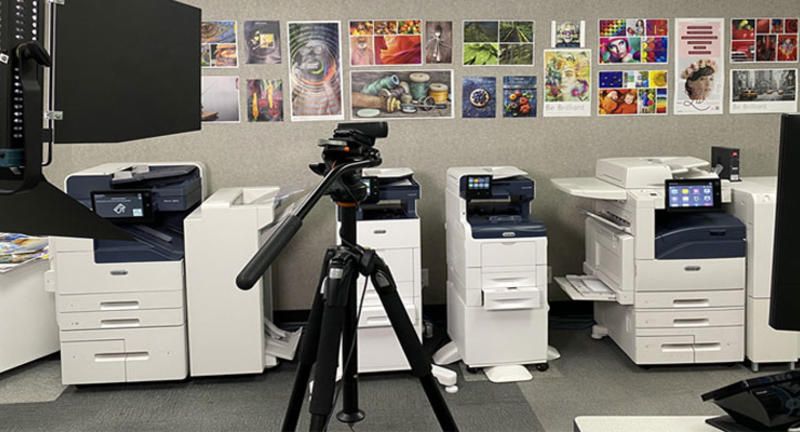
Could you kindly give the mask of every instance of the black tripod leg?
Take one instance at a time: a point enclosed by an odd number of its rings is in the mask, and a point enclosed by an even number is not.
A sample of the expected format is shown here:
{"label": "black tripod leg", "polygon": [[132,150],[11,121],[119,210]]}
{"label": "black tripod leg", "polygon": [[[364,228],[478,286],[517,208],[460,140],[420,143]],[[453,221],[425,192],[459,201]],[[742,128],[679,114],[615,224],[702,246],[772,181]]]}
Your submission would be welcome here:
{"label": "black tripod leg", "polygon": [[317,349],[319,342],[325,302],[321,287],[327,275],[329,263],[334,254],[334,250],[329,249],[325,255],[320,276],[308,322],[304,332],[297,371],[289,404],[286,410],[281,431],[288,432],[295,431],[304,400],[310,374],[317,357]]}
{"label": "black tripod leg", "polygon": [[314,383],[310,407],[311,419],[310,431],[315,432],[323,431],[326,427],[330,416],[333,410],[336,382],[336,371],[338,366],[340,342],[345,316],[348,311],[348,303],[350,280],[357,276],[355,265],[349,257],[335,256],[330,262],[325,290],[325,304],[317,354]]}
{"label": "black tripod leg", "polygon": [[425,353],[400,297],[388,266],[376,254],[375,259],[375,270],[371,275],[372,282],[379,296],[412,370],[412,374],[419,379],[443,432],[458,431],[458,428],[432,373],[432,365],[430,359]]}

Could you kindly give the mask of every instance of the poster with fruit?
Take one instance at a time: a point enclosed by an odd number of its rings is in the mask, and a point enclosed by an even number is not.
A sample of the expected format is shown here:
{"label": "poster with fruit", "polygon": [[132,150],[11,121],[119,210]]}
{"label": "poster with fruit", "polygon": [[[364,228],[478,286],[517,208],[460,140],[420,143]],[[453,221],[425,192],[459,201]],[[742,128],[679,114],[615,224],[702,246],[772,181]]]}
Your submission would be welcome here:
{"label": "poster with fruit", "polygon": [[503,118],[535,118],[537,115],[537,77],[533,76],[505,76],[503,79]]}

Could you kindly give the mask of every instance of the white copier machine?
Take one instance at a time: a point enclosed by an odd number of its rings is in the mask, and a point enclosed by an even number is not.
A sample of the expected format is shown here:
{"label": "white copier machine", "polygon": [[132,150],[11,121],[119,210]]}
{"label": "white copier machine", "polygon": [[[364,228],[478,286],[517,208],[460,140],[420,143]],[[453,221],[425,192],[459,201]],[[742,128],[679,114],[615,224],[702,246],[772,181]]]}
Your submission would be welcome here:
{"label": "white copier machine", "polygon": [[547,235],[545,225],[530,216],[531,204],[535,197],[534,181],[525,172],[513,167],[471,167],[448,169],[446,204],[447,263],[448,267],[447,294],[448,333],[453,341],[439,350],[434,357],[436,364],[448,364],[462,359],[469,368],[485,368],[486,375],[492,382],[505,382],[532,379],[524,365],[535,364],[545,370],[548,360]]}
{"label": "white copier machine", "polygon": [[556,278],[557,283],[574,300],[595,301],[595,339],[609,335],[637,365],[739,362],[744,360],[746,233],[745,225],[733,215],[722,212],[722,204],[732,202],[730,181],[720,179],[707,162],[693,157],[603,158],[597,161],[595,178],[553,179],[554,187],[573,196],[592,200],[592,208],[586,211],[586,257],[583,268],[586,275]]}

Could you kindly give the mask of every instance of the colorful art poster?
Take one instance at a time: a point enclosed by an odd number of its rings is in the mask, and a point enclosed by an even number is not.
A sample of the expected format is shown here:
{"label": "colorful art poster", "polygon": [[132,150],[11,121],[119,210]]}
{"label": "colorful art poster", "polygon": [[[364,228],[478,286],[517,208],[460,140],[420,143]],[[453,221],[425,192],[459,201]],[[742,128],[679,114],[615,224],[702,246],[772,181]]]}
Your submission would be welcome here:
{"label": "colorful art poster", "polygon": [[240,120],[240,103],[239,98],[240,94],[239,81],[239,76],[203,76],[202,81],[201,101],[202,117],[202,122],[232,123],[238,123]]}
{"label": "colorful art poster", "polygon": [[238,68],[237,28],[236,21],[203,21],[201,24],[201,66],[207,68]]}
{"label": "colorful art poster", "polygon": [[437,69],[434,70],[383,70],[377,71],[355,70],[351,71],[351,118],[355,120],[388,119],[454,119],[453,98],[452,94],[453,84],[453,70]]}
{"label": "colorful art poster", "polygon": [[798,111],[797,79],[798,69],[748,69],[746,70],[732,70],[731,77],[731,101],[730,110],[731,114],[748,113],[794,113]]}
{"label": "colorful art poster", "polygon": [[585,37],[586,39],[585,21],[579,20],[569,20],[565,21],[552,21],[551,26],[551,48],[586,48]]}
{"label": "colorful art poster", "polygon": [[786,62],[798,62],[798,18],[740,18],[731,20],[731,43],[730,58],[732,63]]}
{"label": "colorful art poster", "polygon": [[462,118],[496,118],[496,77],[464,77],[462,85]]}
{"label": "colorful art poster", "polygon": [[247,80],[248,96],[246,108],[249,122],[279,122],[283,121],[283,105],[282,80],[267,80],[255,79],[257,80]]}
{"label": "colorful art poster", "polygon": [[463,26],[464,35],[463,56],[463,62],[465,66],[534,66],[535,40],[535,21],[464,21]]}
{"label": "colorful art poster", "polygon": [[453,21],[427,21],[425,25],[425,64],[452,64],[453,31]]}
{"label": "colorful art poster", "polygon": [[643,63],[664,64],[668,63],[669,44],[669,21],[665,19],[656,19],[635,18],[631,19],[600,19],[599,24],[599,64],[636,64]]}
{"label": "colorful art poster", "polygon": [[724,18],[686,18],[676,20],[676,44],[674,113],[678,115],[706,115],[723,114],[725,73],[724,72]]}
{"label": "colorful art poster", "polygon": [[545,75],[544,105],[543,116],[548,117],[586,117],[591,116],[592,106],[591,108],[592,93],[591,50],[585,49],[558,49],[544,51]]}
{"label": "colorful art poster", "polygon": [[350,65],[356,67],[382,65],[422,65],[422,20],[358,20],[349,22],[350,48]]}
{"label": "colorful art poster", "polygon": [[291,121],[344,120],[341,57],[341,30],[339,21],[304,21],[288,23],[290,70],[290,92],[291,96],[290,113]]}
{"label": "colorful art poster", "polygon": [[651,70],[649,71],[600,71],[599,76],[598,112],[600,116],[631,116],[664,115],[668,114],[668,70]]}
{"label": "colorful art poster", "polygon": [[279,21],[245,21],[244,30],[247,47],[247,64],[281,64],[281,44],[280,25]]}
{"label": "colorful art poster", "polygon": [[535,118],[537,115],[537,77],[533,76],[505,76],[503,79],[503,118]]}

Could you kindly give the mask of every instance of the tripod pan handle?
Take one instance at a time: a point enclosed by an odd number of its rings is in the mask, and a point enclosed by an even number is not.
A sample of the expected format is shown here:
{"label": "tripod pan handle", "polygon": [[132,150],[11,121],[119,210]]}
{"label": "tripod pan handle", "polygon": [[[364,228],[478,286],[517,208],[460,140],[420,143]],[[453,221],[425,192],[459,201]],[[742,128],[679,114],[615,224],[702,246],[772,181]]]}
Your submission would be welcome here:
{"label": "tripod pan handle", "polygon": [[248,290],[252,288],[264,274],[303,225],[302,218],[294,214],[292,214],[282,221],[267,241],[238,275],[236,281],[237,286],[243,290]]}

